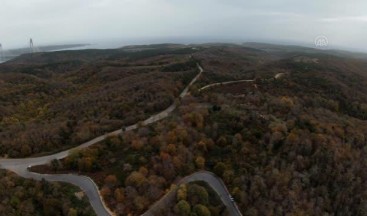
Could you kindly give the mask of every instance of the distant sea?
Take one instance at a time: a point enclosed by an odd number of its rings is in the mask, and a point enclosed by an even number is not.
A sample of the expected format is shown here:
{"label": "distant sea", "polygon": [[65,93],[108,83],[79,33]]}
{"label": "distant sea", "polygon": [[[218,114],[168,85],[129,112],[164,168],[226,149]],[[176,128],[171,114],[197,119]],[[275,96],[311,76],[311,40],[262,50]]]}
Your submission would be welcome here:
{"label": "distant sea", "polygon": [[[119,39],[107,40],[101,41],[87,42],[90,44],[68,45],[69,44],[58,46],[59,45],[51,46],[44,46],[40,47],[42,52],[49,52],[71,50],[98,49],[115,49],[131,45],[143,45],[164,43],[168,43],[187,44],[195,43],[218,42],[236,42],[228,40],[227,41],[211,39],[207,37],[193,37],[195,38],[190,37],[186,38],[174,37],[168,37],[166,38],[136,38],[123,40]],[[0,59],[0,63],[10,60],[22,54],[29,52],[29,48],[22,48],[24,49],[4,50],[4,58]],[[66,48],[62,48],[62,46],[66,46]],[[8,54],[11,53],[11,55]]]}
{"label": "distant sea", "polygon": [[[75,50],[96,49],[114,49],[129,45],[139,44],[139,41],[132,42],[132,41],[106,41],[102,42],[97,42],[89,44],[64,45],[46,46],[41,46],[40,49],[41,52],[53,52],[58,51]],[[0,64],[13,59],[21,55],[22,54],[29,53],[29,48],[19,48],[21,49],[4,50],[4,54],[3,58],[0,58]],[[147,44],[142,41],[141,40],[142,44]],[[154,43],[156,42],[151,42]]]}
{"label": "distant sea", "polygon": [[[39,47],[37,52],[51,52],[61,50],[76,49],[74,50],[81,49],[87,49],[83,47],[86,47],[90,45],[88,44],[76,44],[72,45],[55,45],[45,46]],[[0,57],[0,64],[13,59],[23,54],[26,54],[30,52],[29,49],[30,48],[22,48],[18,49],[4,50],[3,53],[2,57]]]}
{"label": "distant sea", "polygon": [[[58,51],[75,50],[96,49],[115,49],[130,45],[150,44],[157,43],[163,43],[163,41],[159,41],[151,40],[153,41],[133,40],[129,41],[109,41],[97,42],[89,44],[71,45],[48,46],[41,46],[40,49],[41,52],[53,52]],[[15,58],[21,55],[22,54],[29,53],[29,48],[20,48],[22,49],[4,50],[4,57],[0,60],[0,64]]]}
{"label": "distant sea", "polygon": [[4,59],[0,59],[0,64],[12,59],[13,58],[2,58]]}

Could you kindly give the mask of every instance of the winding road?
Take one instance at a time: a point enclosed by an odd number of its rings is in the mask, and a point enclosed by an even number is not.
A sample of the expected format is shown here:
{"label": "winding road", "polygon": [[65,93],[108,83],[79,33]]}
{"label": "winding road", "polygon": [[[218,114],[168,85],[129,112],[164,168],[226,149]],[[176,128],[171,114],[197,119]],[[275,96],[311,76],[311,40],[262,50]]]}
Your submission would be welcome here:
{"label": "winding road", "polygon": [[254,80],[238,80],[234,81],[230,81],[224,82],[213,83],[205,86],[199,89],[199,93],[200,92],[207,89],[217,86],[220,86],[225,85],[238,83],[245,82],[254,82]]}
{"label": "winding road", "polygon": [[[222,180],[214,174],[210,172],[205,171],[201,171],[185,177],[178,182],[177,185],[178,186],[182,184],[186,184],[192,182],[203,181],[210,185],[213,189],[218,195],[222,202],[227,208],[229,215],[234,216],[242,216],[242,215],[236,203],[231,200],[230,194]],[[164,209],[171,200],[175,198],[176,190],[171,190],[162,198],[153,205],[152,205],[150,209],[141,216],[150,216],[159,215],[160,210]]]}
{"label": "winding road", "polygon": [[[99,193],[98,187],[90,177],[71,174],[40,174],[31,172],[27,169],[32,166],[40,165],[49,163],[55,159],[59,160],[65,158],[72,152],[76,150],[83,149],[98,143],[104,140],[108,137],[118,135],[126,131],[137,129],[141,125],[145,126],[161,120],[167,117],[176,109],[178,102],[174,102],[171,106],[159,113],[154,115],[142,122],[126,127],[124,130],[120,129],[95,138],[74,148],[51,155],[33,158],[13,159],[0,159],[0,168],[12,171],[22,177],[38,180],[44,180],[52,182],[66,182],[78,186],[84,191],[97,215],[104,216],[115,215],[104,203]],[[235,203],[230,200],[230,196],[225,186],[219,178],[208,172],[199,172],[182,179],[179,183],[180,184],[196,181],[205,181],[218,193],[224,203],[228,208],[230,215],[241,215]],[[188,93],[190,88],[197,80],[203,72],[202,67],[198,64],[199,73],[194,78],[180,94],[179,98],[185,97]],[[172,196],[173,191],[171,191],[147,211],[148,212],[142,215],[152,215],[156,205],[163,202],[167,197]]]}

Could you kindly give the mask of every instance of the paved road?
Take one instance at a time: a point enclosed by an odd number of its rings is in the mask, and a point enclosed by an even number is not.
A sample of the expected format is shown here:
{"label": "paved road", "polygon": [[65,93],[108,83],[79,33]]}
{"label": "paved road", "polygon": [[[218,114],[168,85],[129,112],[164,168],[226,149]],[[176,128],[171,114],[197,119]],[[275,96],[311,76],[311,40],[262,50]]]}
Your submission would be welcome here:
{"label": "paved road", "polygon": [[54,174],[50,175],[46,174],[41,174],[29,172],[17,174],[25,178],[31,178],[37,180],[41,180],[43,179],[50,182],[64,182],[72,184],[81,188],[84,192],[88,198],[91,205],[98,216],[107,216],[114,215],[105,204],[101,198],[98,187],[91,178],[85,176],[81,176],[72,174]]}
{"label": "paved road", "polygon": [[[229,215],[234,216],[242,216],[236,203],[231,201],[230,194],[222,180],[218,177],[212,173],[205,171],[201,171],[186,177],[179,181],[177,185],[186,184],[192,182],[199,181],[203,181],[207,183],[213,188],[220,198],[223,203],[227,208]],[[168,203],[169,205],[171,199],[175,198],[175,190],[173,190],[168,193],[161,199],[157,202],[145,213],[141,216],[150,216],[159,215],[160,209],[164,208]]]}
{"label": "paved road", "polygon": [[[37,180],[41,180],[42,178],[48,181],[57,181],[70,183],[80,187],[87,195],[97,215],[103,216],[112,214],[101,199],[98,188],[92,180],[87,177],[68,174],[69,175],[44,175],[33,173],[28,171],[28,167],[50,163],[52,160],[56,159],[60,160],[68,156],[73,150],[86,148],[102,141],[106,139],[107,137],[121,134],[123,131],[120,129],[93,139],[74,148],[51,155],[42,157],[18,159],[0,159],[0,168],[10,170],[25,178],[31,178]],[[142,125],[148,125],[161,120],[169,116],[177,107],[177,103],[175,102],[165,110],[155,115],[154,115],[142,122]],[[197,65],[199,70],[198,74],[181,93],[179,97],[182,98],[186,96],[189,89],[203,73],[203,68],[199,65]],[[129,131],[138,128],[138,123],[133,125],[126,127],[124,131]]]}
{"label": "paved road", "polygon": [[[89,177],[70,174],[39,174],[28,171],[28,167],[32,166],[45,164],[50,162],[54,159],[62,159],[68,156],[72,150],[86,148],[104,140],[110,136],[122,134],[122,129],[119,129],[110,133],[100,136],[80,145],[80,146],[58,153],[52,155],[34,158],[16,159],[0,159],[0,168],[10,170],[25,178],[40,180],[44,179],[51,182],[65,182],[70,183],[79,187],[84,191],[97,215],[102,216],[108,216],[113,214],[104,203],[100,196],[98,187]],[[213,174],[208,172],[201,172],[195,173],[182,179],[178,184],[182,184],[197,181],[205,181],[215,190],[220,197],[222,201],[227,207],[230,215],[236,216],[241,215],[236,204],[230,200],[230,194],[221,180]],[[155,115],[154,115],[142,122],[142,125],[148,125],[165,118],[176,109],[177,103],[175,102],[165,110]],[[155,204],[144,214],[145,216],[154,215],[154,211],[161,205],[174,195],[174,191],[171,191]],[[197,80],[203,72],[202,66],[198,65],[199,73],[182,92],[179,97],[182,98],[188,94],[189,89]],[[138,123],[130,126],[126,127],[124,131],[129,131],[138,128]],[[232,81],[230,82],[225,82],[224,84],[240,82],[244,81]],[[210,87],[215,85],[211,84]]]}
{"label": "paved road", "polygon": [[254,82],[254,80],[238,80],[234,81],[230,81],[224,82],[213,83],[205,86],[199,89],[199,92],[213,87],[218,86],[230,84],[232,84],[244,82]]}

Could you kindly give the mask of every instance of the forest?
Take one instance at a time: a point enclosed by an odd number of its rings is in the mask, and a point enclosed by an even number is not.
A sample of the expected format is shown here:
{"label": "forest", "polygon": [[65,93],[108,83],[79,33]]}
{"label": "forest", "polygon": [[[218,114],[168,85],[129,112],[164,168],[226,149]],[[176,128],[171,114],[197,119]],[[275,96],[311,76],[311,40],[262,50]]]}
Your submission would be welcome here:
{"label": "forest", "polygon": [[186,52],[179,49],[171,50],[160,49],[135,52],[119,51],[115,50],[107,51],[94,51],[62,52],[39,54],[32,56],[25,56],[0,66],[0,155],[10,157],[24,157],[60,151],[82,143],[102,134],[133,124],[170,106],[183,88],[197,73],[196,65]]}
{"label": "forest", "polygon": [[170,204],[172,206],[170,209],[164,208],[161,209],[161,214],[170,215],[177,215],[181,216],[192,215],[204,216],[217,215],[221,215],[225,216],[229,215],[225,207],[222,203],[219,196],[216,193],[209,185],[204,182],[194,182],[196,183],[183,184],[177,187],[176,191],[174,194],[175,197]]}
{"label": "forest", "polygon": [[13,216],[17,215],[32,216],[36,215],[49,216],[91,216],[95,215],[93,210],[86,197],[77,197],[74,193],[79,193],[80,189],[70,185],[58,183],[49,183],[45,181],[37,181],[24,179],[17,176],[13,173],[4,170],[0,170],[0,215],[4,215]]}
{"label": "forest", "polygon": [[[200,50],[190,55],[201,64],[205,71],[203,75],[191,89],[192,94],[181,100],[178,109],[167,119],[108,139],[87,149],[72,152],[70,156],[60,161],[55,160],[47,166],[33,167],[33,171],[51,173],[76,173],[91,176],[98,185],[101,193],[110,208],[118,215],[141,215],[165,194],[182,178],[197,171],[206,170],[214,173],[223,180],[243,214],[251,216],[270,215],[340,215],[361,216],[367,214],[367,137],[366,115],[367,111],[367,60],[343,57],[317,53],[288,53],[281,55],[236,45],[202,45]],[[223,207],[214,196],[206,202],[207,195],[212,194],[210,186],[197,182],[183,186],[166,210],[171,215],[226,215]],[[253,78],[253,82],[219,86],[202,92],[196,90],[210,83]],[[185,61],[175,63],[170,69],[183,68],[182,62],[190,63],[186,57]],[[285,74],[280,79],[274,78],[279,73]],[[172,76],[188,73],[174,72]]]}

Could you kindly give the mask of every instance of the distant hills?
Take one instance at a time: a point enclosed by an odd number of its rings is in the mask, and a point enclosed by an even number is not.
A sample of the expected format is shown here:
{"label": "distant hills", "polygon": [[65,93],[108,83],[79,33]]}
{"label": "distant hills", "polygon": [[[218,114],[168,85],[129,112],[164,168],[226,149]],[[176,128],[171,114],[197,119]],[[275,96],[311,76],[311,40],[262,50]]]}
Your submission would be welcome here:
{"label": "distant hills", "polygon": [[367,59],[367,55],[366,53],[358,52],[354,52],[342,50],[332,49],[319,49],[308,47],[293,45],[280,45],[264,43],[251,42],[247,42],[242,44],[243,46],[261,50],[271,53],[285,55],[289,54],[292,55],[297,53],[308,54],[325,54],[337,56],[342,57],[349,57],[363,59]]}

